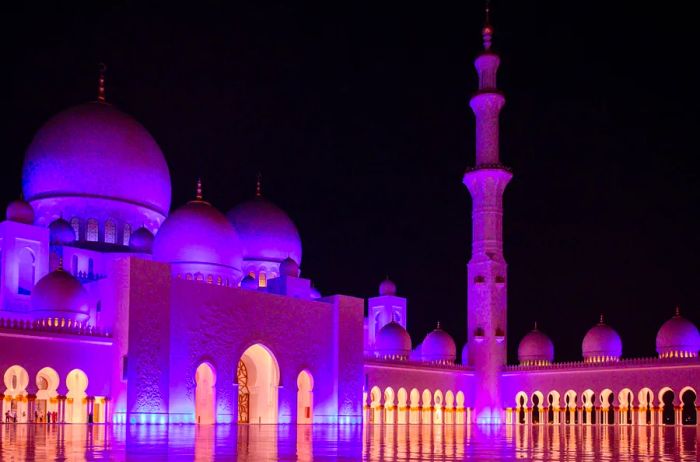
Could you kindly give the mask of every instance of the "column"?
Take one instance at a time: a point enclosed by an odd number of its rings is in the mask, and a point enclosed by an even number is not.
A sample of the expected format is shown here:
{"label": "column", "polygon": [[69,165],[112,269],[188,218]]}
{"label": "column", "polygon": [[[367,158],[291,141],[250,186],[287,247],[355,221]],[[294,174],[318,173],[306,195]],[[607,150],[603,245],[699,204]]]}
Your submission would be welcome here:
{"label": "column", "polygon": [[94,396],[87,396],[86,399],[87,415],[87,419],[88,423],[93,423],[94,421],[94,400],[95,400]]}
{"label": "column", "polygon": [[682,406],[678,405],[674,405],[675,417],[675,425],[682,425]]}
{"label": "column", "polygon": [[36,400],[36,395],[34,394],[28,394],[26,397],[28,402],[27,411],[27,417],[26,422],[28,423],[30,422],[34,423],[36,419],[35,420]]}
{"label": "column", "polygon": [[66,396],[64,395],[59,395],[57,396],[58,402],[58,423],[65,423],[65,412]]}

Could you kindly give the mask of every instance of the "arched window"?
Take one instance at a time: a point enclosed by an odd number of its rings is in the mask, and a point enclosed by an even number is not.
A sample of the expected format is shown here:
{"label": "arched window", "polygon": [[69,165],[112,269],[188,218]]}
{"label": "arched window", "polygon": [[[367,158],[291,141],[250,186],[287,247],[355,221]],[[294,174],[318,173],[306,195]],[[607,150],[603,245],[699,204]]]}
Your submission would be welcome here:
{"label": "arched window", "polygon": [[18,282],[17,293],[23,295],[30,295],[34,285],[35,279],[35,254],[30,248],[24,247],[19,251],[18,274]]}
{"label": "arched window", "polygon": [[260,271],[259,276],[259,287],[263,288],[266,287],[267,287],[267,276],[265,272],[264,271]]}
{"label": "arched window", "polygon": [[204,277],[202,273],[198,272],[194,274],[195,280],[196,281],[200,281],[200,282],[204,280]]}
{"label": "arched window", "polygon": [[213,275],[209,274],[208,276],[207,274],[206,282],[209,284],[213,284]]}
{"label": "arched window", "polygon": [[221,275],[217,276],[217,281],[216,279],[217,285],[221,286],[223,284],[223,280],[221,276],[219,276]]}
{"label": "arched window", "polygon": [[125,224],[123,230],[123,244],[124,246],[128,246],[130,242],[131,228],[130,224]]}
{"label": "arched window", "polygon": [[80,219],[76,217],[73,217],[70,222],[73,229],[75,233],[75,240],[78,241],[80,240]]}
{"label": "arched window", "polygon": [[111,244],[116,244],[116,226],[113,220],[107,220],[105,223],[105,227],[104,242]]}
{"label": "arched window", "polygon": [[87,220],[86,240],[92,242],[98,242],[98,222],[95,218],[91,218]]}

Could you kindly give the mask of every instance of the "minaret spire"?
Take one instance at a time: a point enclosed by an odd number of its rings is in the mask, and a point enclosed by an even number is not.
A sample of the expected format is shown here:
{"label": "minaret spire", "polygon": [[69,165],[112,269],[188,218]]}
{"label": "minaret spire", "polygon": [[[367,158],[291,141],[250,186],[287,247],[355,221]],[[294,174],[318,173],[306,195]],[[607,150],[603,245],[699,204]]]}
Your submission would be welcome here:
{"label": "minaret spire", "polygon": [[490,0],[486,0],[485,5],[485,17],[484,26],[482,29],[482,34],[483,44],[484,50],[490,50],[492,42],[493,29],[490,22]]}
{"label": "minaret spire", "polygon": [[474,418],[476,423],[501,423],[505,421],[503,411],[505,406],[500,397],[500,371],[507,361],[507,266],[503,253],[503,193],[512,176],[509,169],[501,163],[499,149],[499,115],[506,99],[497,87],[497,72],[500,62],[499,56],[491,50],[493,30],[490,20],[490,5],[487,0],[485,11],[485,23],[482,29],[483,49],[474,63],[478,76],[479,85],[469,104],[475,116],[476,145],[474,167],[468,168],[463,178],[463,182],[472,196],[472,245],[471,258],[467,266],[468,303],[467,312],[468,364],[473,367],[479,385],[475,391]]}
{"label": "minaret spire", "polygon": [[196,189],[196,199],[197,201],[201,201],[203,200],[202,183],[201,178],[197,178]]}
{"label": "minaret spire", "polygon": [[104,103],[106,102],[105,91],[105,73],[108,67],[104,63],[99,63],[98,92],[97,102]]}

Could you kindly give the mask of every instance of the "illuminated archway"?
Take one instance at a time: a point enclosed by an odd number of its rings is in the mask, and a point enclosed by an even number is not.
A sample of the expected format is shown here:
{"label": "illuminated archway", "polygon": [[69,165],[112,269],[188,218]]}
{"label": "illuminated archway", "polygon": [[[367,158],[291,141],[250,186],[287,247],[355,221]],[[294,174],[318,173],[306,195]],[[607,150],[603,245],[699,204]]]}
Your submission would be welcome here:
{"label": "illuminated archway", "polygon": [[7,369],[4,375],[4,383],[6,388],[4,393],[5,397],[3,401],[3,420],[11,422],[27,422],[28,418],[27,393],[26,388],[29,383],[29,377],[27,371],[22,367],[18,365],[13,365]]}
{"label": "illuminated archway", "polygon": [[314,384],[312,375],[306,370],[302,370],[297,377],[297,424],[309,424],[313,423],[313,388]]}
{"label": "illuminated archway", "polygon": [[516,423],[523,424],[527,423],[527,410],[528,398],[525,392],[521,391],[516,394],[516,400],[517,418]]}
{"label": "illuminated archway", "polygon": [[430,390],[424,389],[421,396],[421,403],[422,407],[421,412],[421,423],[427,424],[432,423],[432,394]]}
{"label": "illuminated archway", "polygon": [[66,380],[66,385],[68,389],[65,411],[65,423],[88,423],[86,391],[88,384],[88,377],[81,369],[74,369],[68,373]]}
{"label": "illuminated archway", "polygon": [[213,366],[207,363],[202,363],[197,368],[195,374],[196,389],[195,392],[195,422],[199,424],[212,424],[216,423],[216,413],[215,409],[216,399],[216,391],[215,387],[216,381],[216,375]]}
{"label": "illuminated archway", "polygon": [[407,415],[408,413],[408,402],[407,404],[408,397],[408,393],[404,387],[398,389],[397,396],[398,405],[397,424],[406,424],[408,419]]}
{"label": "illuminated archway", "polygon": [[445,394],[445,420],[444,418],[446,424],[455,424],[454,413],[454,404],[455,398],[454,393],[449,389]]}
{"label": "illuminated archway", "polygon": [[371,421],[373,423],[382,423],[381,415],[382,417],[381,395],[381,391],[379,387],[373,386],[370,392]]}
{"label": "illuminated archway", "polygon": [[58,404],[56,398],[58,394],[57,390],[60,380],[58,373],[53,369],[49,367],[45,367],[37,373],[36,378],[37,391],[35,404],[37,415],[37,421],[42,422],[53,421],[51,417],[54,412],[58,412]]}
{"label": "illuminated archway", "polygon": [[434,407],[433,416],[433,424],[442,424],[444,420],[443,407],[444,403],[442,391],[440,390],[435,390],[433,397],[433,404],[434,402],[433,409]]}
{"label": "illuminated archway", "polygon": [[383,422],[389,424],[394,424],[395,422],[394,415],[395,417],[395,395],[394,391],[392,387],[387,387],[384,392],[384,417]]}
{"label": "illuminated archway", "polygon": [[582,394],[583,413],[582,418],[584,424],[596,424],[595,403],[595,393],[590,389],[586,389]]}
{"label": "illuminated archway", "polygon": [[604,389],[600,394],[601,413],[601,417],[600,424],[612,425],[615,423],[614,400],[614,392],[609,389]]}
{"label": "illuminated archway", "polygon": [[420,392],[415,388],[413,388],[410,393],[410,404],[409,423],[416,424],[420,423]]}
{"label": "illuminated archway", "polygon": [[574,424],[578,423],[577,406],[577,396],[576,392],[572,390],[568,390],[565,394],[565,399],[564,397],[565,405],[565,424]]}
{"label": "illuminated archway", "polygon": [[697,410],[696,406],[697,392],[691,387],[686,387],[680,391],[681,405],[682,407],[681,412],[681,421],[682,425],[697,425]]}
{"label": "illuminated archway", "polygon": [[276,424],[278,420],[278,391],[280,374],[278,364],[276,360],[268,348],[260,344],[255,344],[245,350],[241,357],[237,368],[239,423]]}
{"label": "illuminated archway", "polygon": [[650,388],[645,387],[640,390],[638,394],[639,410],[638,423],[643,424],[650,425],[654,423],[653,409],[654,395]]}
{"label": "illuminated archway", "polygon": [[559,391],[553,390],[548,393],[547,400],[548,406],[547,419],[548,423],[555,424],[560,423],[560,397]]}
{"label": "illuminated archway", "polygon": [[623,425],[632,425],[632,413],[634,402],[634,397],[631,390],[629,388],[625,388],[618,393],[618,401],[620,406],[620,410],[619,423]]}
{"label": "illuminated archway", "polygon": [[674,404],[675,394],[672,389],[668,387],[664,387],[659,393],[659,399],[662,407],[661,418],[661,424],[668,425],[675,425],[675,413]]}
{"label": "illuminated archway", "polygon": [[466,415],[464,404],[465,404],[465,398],[464,394],[461,390],[456,393],[455,398],[456,405],[455,416],[455,423],[459,424],[463,424],[467,422],[468,415]]}
{"label": "illuminated archway", "polygon": [[544,402],[544,398],[543,394],[539,391],[535,391],[532,395],[531,399],[532,403],[532,422],[530,423],[536,424],[543,423],[544,419],[543,412]]}
{"label": "illuminated archway", "polygon": [[17,293],[23,295],[30,295],[34,286],[36,275],[36,259],[34,251],[28,247],[25,247],[20,250],[18,260],[18,282]]}

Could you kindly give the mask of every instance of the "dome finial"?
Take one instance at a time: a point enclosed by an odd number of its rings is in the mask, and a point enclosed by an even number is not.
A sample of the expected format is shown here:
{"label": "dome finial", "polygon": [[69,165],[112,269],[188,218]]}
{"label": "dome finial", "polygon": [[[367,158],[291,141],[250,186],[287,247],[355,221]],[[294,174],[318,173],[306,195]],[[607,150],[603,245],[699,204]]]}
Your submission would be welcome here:
{"label": "dome finial", "polygon": [[537,321],[534,321],[534,325],[533,330],[535,331],[539,330],[538,329]]}
{"label": "dome finial", "polygon": [[485,19],[484,26],[482,30],[483,45],[485,50],[489,50],[491,48],[492,42],[493,29],[490,23],[490,0],[485,0]]}
{"label": "dome finial", "polygon": [[676,317],[680,317],[681,316],[680,311],[680,309],[679,305],[676,305],[675,310],[675,315]]}
{"label": "dome finial", "polygon": [[260,197],[262,197],[262,175],[259,171],[256,176],[256,189],[255,196],[259,198]]}
{"label": "dome finial", "polygon": [[599,320],[599,324],[605,324],[603,312],[602,314],[601,312]]}
{"label": "dome finial", "polygon": [[98,92],[97,102],[104,103],[106,102],[105,91],[105,74],[107,67],[104,63],[100,63],[99,66]]}
{"label": "dome finial", "polygon": [[61,272],[64,268],[63,267],[63,257],[61,256],[60,255],[59,260],[57,270],[61,270]]}
{"label": "dome finial", "polygon": [[438,319],[436,329],[441,329],[440,325],[440,321]]}
{"label": "dome finial", "polygon": [[197,179],[196,192],[196,200],[201,201],[203,200],[202,185],[201,177],[198,177]]}

